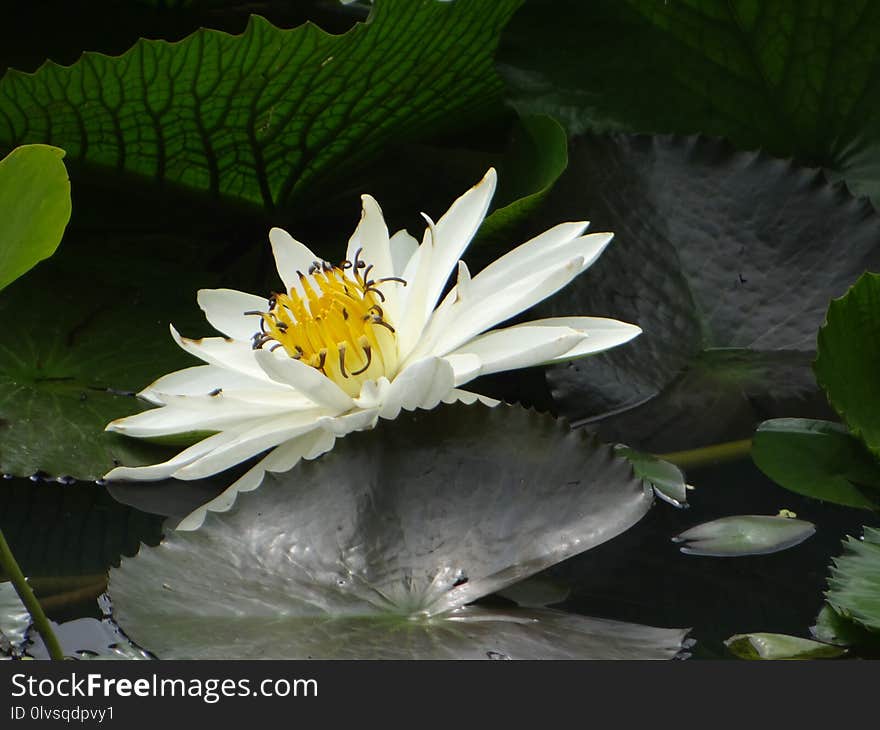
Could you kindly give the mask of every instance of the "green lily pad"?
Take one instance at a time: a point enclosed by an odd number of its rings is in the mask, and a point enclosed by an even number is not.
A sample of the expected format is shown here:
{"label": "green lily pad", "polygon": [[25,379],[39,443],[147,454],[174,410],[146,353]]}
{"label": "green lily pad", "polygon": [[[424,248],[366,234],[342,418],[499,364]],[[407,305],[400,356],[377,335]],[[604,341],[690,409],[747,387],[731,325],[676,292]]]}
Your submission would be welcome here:
{"label": "green lily pad", "polygon": [[656,495],[677,507],[687,506],[687,486],[684,474],[679,467],[656,456],[634,450],[624,445],[616,445],[615,450],[616,454],[629,460],[636,474],[653,487]]}
{"label": "green lily pad", "polygon": [[118,58],[90,52],[67,68],[48,62],[32,75],[10,70],[0,82],[0,146],[36,141],[60,145],[87,173],[122,173],[272,210],[313,199],[344,181],[354,168],[375,156],[388,143],[446,129],[484,114],[496,104],[503,84],[491,65],[498,34],[521,0],[501,0],[488,5],[477,0],[460,0],[454,3],[379,0],[367,20],[341,35],[331,35],[311,23],[285,31],[254,15],[241,36],[203,28],[178,43],[142,39]]}
{"label": "green lily pad", "polygon": [[641,325],[644,334],[625,347],[549,369],[548,379],[557,408],[576,423],[601,420],[601,436],[650,452],[676,451],[749,436],[757,423],[776,413],[805,417],[823,411],[810,368],[817,331],[830,298],[841,293],[864,269],[880,262],[880,220],[867,201],[852,199],[843,187],[828,184],[819,172],[756,153],[737,152],[725,143],[699,138],[622,136],[586,137],[572,143],[569,167],[548,197],[540,222],[591,217],[591,229],[615,231],[615,239],[599,260],[585,273],[542,306],[542,315],[584,313],[618,318]]}
{"label": "green lily pad", "polygon": [[822,608],[816,620],[816,624],[811,630],[816,639],[822,642],[847,647],[853,647],[862,652],[870,652],[876,655],[880,650],[880,632],[873,632],[854,621],[843,616],[826,603]]}
{"label": "green lily pad", "polygon": [[815,525],[806,521],[780,516],[756,515],[742,515],[721,518],[690,528],[673,538],[673,542],[684,543],[680,549],[683,554],[717,557],[731,557],[761,555],[782,551],[799,544],[815,533]]}
{"label": "green lily pad", "polygon": [[880,507],[880,467],[857,439],[841,425],[833,422],[805,419],[773,419],[762,423],[755,432],[752,448],[752,458],[760,469],[772,479],[793,492],[842,505],[873,510]]}
{"label": "green lily pad", "polygon": [[582,432],[571,432],[563,422],[515,407],[458,406],[404,414],[370,431],[350,434],[329,453],[280,475],[268,474],[260,488],[240,495],[227,513],[209,513],[200,530],[169,532],[158,548],[146,549],[111,572],[109,589],[115,619],[135,642],[162,658],[497,658],[672,657],[679,651],[685,631],[629,626],[543,609],[495,609],[465,605],[598,544],[627,529],[646,512],[653,498],[624,461]]}
{"label": "green lily pad", "polygon": [[761,660],[800,660],[834,658],[840,657],[846,653],[846,649],[812,640],[783,634],[757,632],[748,634],[739,634],[731,637],[724,642],[727,648],[736,656],[742,659]]}
{"label": "green lily pad", "polygon": [[70,183],[62,159],[65,151],[45,145],[27,145],[16,149],[0,161],[0,290],[56,251],[71,214]]}
{"label": "green lily pad", "polygon": [[865,526],[862,540],[850,536],[843,543],[844,553],[832,561],[829,582],[829,590],[826,595],[828,602],[835,611],[872,631],[880,631],[880,530]]}
{"label": "green lily pad", "polygon": [[[170,449],[103,431],[108,421],[146,408],[133,394],[161,375],[195,363],[175,345],[167,330],[170,320],[182,327],[204,327],[192,294],[199,284],[210,286],[214,278],[200,274],[181,246],[163,254],[155,245],[152,258],[142,258],[125,247],[90,240],[69,242],[61,253],[3,291],[0,297],[0,319],[5,323],[0,334],[0,472],[17,476],[39,475],[97,481],[117,464],[149,464],[169,458]],[[82,254],[84,244],[91,248],[87,257]]]}
{"label": "green lily pad", "polygon": [[880,274],[865,273],[844,296],[830,303],[826,321],[818,335],[818,354],[815,364],[816,375],[830,402],[854,434],[859,437],[876,456],[880,458]]}
{"label": "green lily pad", "polygon": [[639,132],[703,133],[729,138],[742,148],[762,148],[779,157],[792,157],[827,169],[844,178],[854,191],[880,199],[880,98],[874,91],[880,79],[878,65],[872,62],[880,50],[880,5],[863,1],[831,5],[814,0],[774,0],[773,4],[750,0],[679,0],[670,3],[651,0],[530,0],[506,28],[500,59],[515,104],[522,112],[552,114],[572,132],[619,130]]}

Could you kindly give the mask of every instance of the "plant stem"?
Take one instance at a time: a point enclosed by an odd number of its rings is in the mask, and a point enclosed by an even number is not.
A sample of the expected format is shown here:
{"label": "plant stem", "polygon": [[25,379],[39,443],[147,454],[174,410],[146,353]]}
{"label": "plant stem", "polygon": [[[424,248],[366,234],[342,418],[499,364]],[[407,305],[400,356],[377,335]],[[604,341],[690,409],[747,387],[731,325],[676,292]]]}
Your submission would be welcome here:
{"label": "plant stem", "polygon": [[1,529],[0,530],[0,566],[11,581],[19,597],[31,616],[34,625],[42,638],[51,659],[56,660],[64,660],[64,655],[60,645],[39,602],[25,578],[9,546]]}
{"label": "plant stem", "polygon": [[750,453],[752,442],[750,438],[741,440],[726,442],[695,449],[655,455],[659,458],[672,463],[682,468],[697,468],[703,466],[737,460],[743,458]]}

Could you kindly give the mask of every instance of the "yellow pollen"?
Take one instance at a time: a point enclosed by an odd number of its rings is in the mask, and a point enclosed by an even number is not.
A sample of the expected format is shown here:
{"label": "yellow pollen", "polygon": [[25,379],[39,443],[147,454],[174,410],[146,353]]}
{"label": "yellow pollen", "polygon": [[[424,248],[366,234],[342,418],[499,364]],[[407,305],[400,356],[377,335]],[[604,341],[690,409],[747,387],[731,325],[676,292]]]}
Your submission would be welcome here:
{"label": "yellow pollen", "polygon": [[379,288],[385,282],[394,281],[406,285],[404,280],[394,277],[370,279],[371,267],[360,260],[358,250],[353,262],[346,261],[337,267],[324,262],[314,262],[306,275],[297,271],[301,288],[293,287],[286,293],[271,295],[268,312],[245,312],[261,317],[260,329],[253,337],[253,349],[268,347],[271,351],[282,347],[288,355],[319,370],[354,397],[358,394],[363,382],[385,376],[392,379],[396,371],[398,358],[396,333],[382,306],[386,298]]}

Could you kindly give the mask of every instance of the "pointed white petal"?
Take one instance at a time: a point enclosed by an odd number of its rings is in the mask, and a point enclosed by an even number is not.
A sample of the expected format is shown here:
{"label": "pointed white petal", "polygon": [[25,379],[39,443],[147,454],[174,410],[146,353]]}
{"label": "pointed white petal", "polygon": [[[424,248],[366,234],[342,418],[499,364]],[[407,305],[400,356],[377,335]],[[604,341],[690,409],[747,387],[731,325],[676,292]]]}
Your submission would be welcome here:
{"label": "pointed white petal", "polygon": [[418,248],[418,241],[405,230],[398,231],[390,238],[389,243],[391,254],[393,273],[394,276],[402,276],[408,263]]}
{"label": "pointed white petal", "polygon": [[454,386],[454,373],[450,364],[439,358],[426,358],[409,366],[399,373],[391,383],[381,407],[380,416],[386,419],[394,419],[399,415],[400,410],[431,409],[437,406],[446,395]]}
{"label": "pointed white petal", "polygon": [[434,250],[429,241],[420,245],[410,260],[403,275],[407,283],[401,302],[400,316],[396,329],[399,355],[399,359],[404,359],[417,344],[431,314],[433,304],[429,306],[426,298]]}
{"label": "pointed white petal", "polygon": [[238,493],[255,490],[261,483],[266,471],[286,471],[294,466],[303,458],[314,458],[332,448],[335,438],[324,430],[317,429],[279,445],[213,500],[199,507],[181,521],[175,529],[180,530],[194,530],[200,527],[208,511],[221,512],[229,510],[235,502]]}
{"label": "pointed white petal", "polygon": [[204,478],[225,470],[284,442],[302,435],[317,428],[319,416],[313,412],[302,412],[264,419],[240,433],[235,437],[174,472],[172,476],[178,479],[188,480]]}
{"label": "pointed white petal", "polygon": [[267,311],[268,305],[267,299],[235,290],[227,289],[201,289],[197,295],[197,301],[212,326],[227,336],[238,340],[247,341],[260,329],[260,317],[256,315],[244,315],[249,311]]}
{"label": "pointed white petal", "polygon": [[[348,244],[347,259],[353,262],[359,250],[359,259],[365,262],[368,267],[372,267],[369,271],[369,280],[377,280],[395,276],[388,230],[380,207],[372,196],[362,195],[362,215],[359,223]],[[391,281],[377,284],[385,299],[382,305],[387,314],[388,320],[393,323],[397,322],[400,309],[399,300],[401,283]]]}
{"label": "pointed white petal", "polygon": [[295,239],[288,233],[277,227],[270,230],[269,235],[278,273],[287,290],[295,289],[300,286],[297,271],[306,273],[313,262],[320,259],[306,246]]}
{"label": "pointed white petal", "polygon": [[171,324],[170,329],[173,338],[182,349],[209,364],[239,372],[256,379],[265,381],[269,379],[256,362],[251,344],[238,340],[234,340],[218,337],[203,338],[195,340],[181,336]]}
{"label": "pointed white petal", "polygon": [[431,310],[436,305],[450,275],[484,219],[496,188],[497,176],[494,168],[490,168],[481,181],[455,201],[450,208],[435,225],[433,239],[434,255],[425,297]]}
{"label": "pointed white petal", "polygon": [[336,413],[347,411],[355,405],[352,399],[338,386],[318,370],[297,360],[290,358],[285,353],[278,354],[265,350],[255,350],[256,360],[267,376],[274,380],[291,386],[318,404]]}
{"label": "pointed white petal", "polygon": [[369,408],[340,416],[322,418],[319,424],[320,427],[335,437],[341,437],[354,431],[368,430],[374,427],[379,416],[379,407]]}
{"label": "pointed white petal", "polygon": [[[583,335],[568,327],[540,327],[517,326],[489,332],[470,341],[445,357],[451,361],[456,372],[455,385],[459,386],[479,375],[533,366],[550,360],[570,350],[583,340]],[[470,367],[459,369],[455,364],[467,358],[475,358],[480,363],[476,368]]]}
{"label": "pointed white petal", "polygon": [[[562,288],[583,271],[583,258],[577,257],[549,271],[544,271],[516,282],[487,298],[475,296],[471,303],[460,306],[451,307],[443,323],[433,321],[418,346],[410,356],[413,360],[430,355],[441,356],[449,353],[488,329],[522,312]],[[477,281],[476,277],[471,283],[475,290]]]}
{"label": "pointed white petal", "polygon": [[578,256],[583,256],[586,262],[592,263],[612,238],[612,234],[606,233],[592,234],[585,236],[581,235],[588,225],[586,221],[559,224],[511,250],[491,263],[476,275],[475,282],[483,291],[504,288],[510,280],[532,275],[550,265],[557,264]]}
{"label": "pointed white petal", "polygon": [[549,328],[568,327],[582,335],[580,341],[569,350],[547,361],[550,362],[562,362],[604,351],[628,342],[640,334],[642,330],[638,326],[609,318],[587,317],[557,317],[524,323],[511,329],[522,327],[544,327]]}
{"label": "pointed white petal", "polygon": [[216,365],[199,365],[173,372],[159,378],[140,392],[139,396],[155,404],[162,405],[172,396],[207,395],[219,389],[225,393],[243,389],[249,390],[264,389],[269,392],[280,393],[290,390],[266,378],[261,372],[261,378],[254,378],[239,372]]}
{"label": "pointed white petal", "polygon": [[213,412],[185,407],[174,407],[166,405],[160,407],[115,420],[109,423],[105,430],[111,431],[134,437],[145,438],[199,431],[218,431],[267,414],[264,406],[234,407],[216,408]]}
{"label": "pointed white petal", "polygon": [[187,448],[168,461],[157,464],[139,467],[117,467],[106,474],[104,478],[108,480],[157,480],[170,477],[179,469],[194,461],[214,449],[236,438],[236,432],[229,431],[215,434]]}

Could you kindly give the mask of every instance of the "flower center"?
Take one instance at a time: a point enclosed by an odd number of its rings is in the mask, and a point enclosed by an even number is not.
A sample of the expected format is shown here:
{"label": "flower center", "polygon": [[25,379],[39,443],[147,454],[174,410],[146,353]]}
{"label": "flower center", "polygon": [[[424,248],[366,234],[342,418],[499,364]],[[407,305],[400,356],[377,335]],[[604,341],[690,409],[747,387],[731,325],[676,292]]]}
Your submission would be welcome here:
{"label": "flower center", "polygon": [[387,320],[382,305],[386,298],[378,287],[385,282],[394,281],[407,285],[405,281],[396,277],[370,279],[371,266],[361,261],[359,249],[352,261],[345,261],[338,266],[317,261],[312,264],[307,275],[297,271],[302,289],[292,288],[288,293],[271,295],[268,312],[245,312],[247,315],[261,315],[260,329],[253,337],[252,346],[257,350],[270,343],[270,351],[282,347],[290,357],[301,361],[319,370],[353,396],[359,394],[362,383],[384,375],[390,379],[396,372],[398,361],[397,341],[394,327]]}

